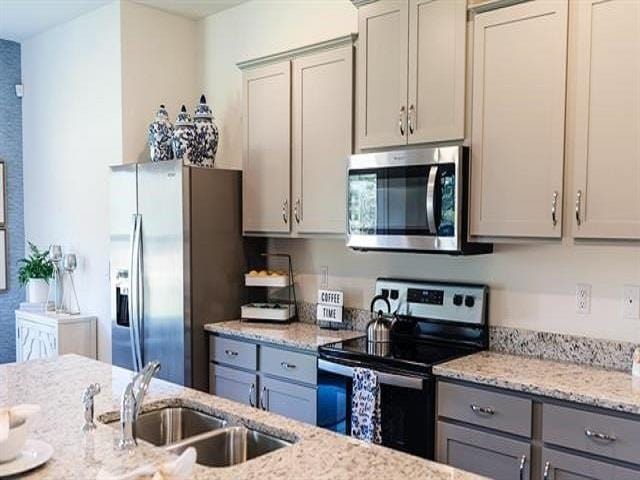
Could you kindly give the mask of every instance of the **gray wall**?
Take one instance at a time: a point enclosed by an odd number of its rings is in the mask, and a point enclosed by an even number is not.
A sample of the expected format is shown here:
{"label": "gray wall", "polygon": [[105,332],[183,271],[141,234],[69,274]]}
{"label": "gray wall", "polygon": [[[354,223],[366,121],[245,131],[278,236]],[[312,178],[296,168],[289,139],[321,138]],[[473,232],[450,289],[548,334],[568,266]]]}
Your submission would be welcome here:
{"label": "gray wall", "polygon": [[21,100],[15,94],[15,85],[21,83],[21,57],[20,44],[0,39],[0,160],[5,162],[7,198],[7,217],[6,222],[7,238],[8,290],[0,293],[0,363],[15,361],[15,322],[14,311],[23,300],[24,294],[17,281],[17,261],[24,256],[23,172],[22,159],[22,111]]}

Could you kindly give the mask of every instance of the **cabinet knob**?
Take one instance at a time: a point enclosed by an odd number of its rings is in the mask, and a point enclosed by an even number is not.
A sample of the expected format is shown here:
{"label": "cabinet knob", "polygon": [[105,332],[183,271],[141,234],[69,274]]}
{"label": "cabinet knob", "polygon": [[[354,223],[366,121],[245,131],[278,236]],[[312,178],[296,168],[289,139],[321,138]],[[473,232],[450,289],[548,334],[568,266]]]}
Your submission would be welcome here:
{"label": "cabinet knob", "polygon": [[405,123],[405,108],[406,107],[402,106],[399,113],[398,125],[401,136],[405,136],[405,129],[404,125]]}
{"label": "cabinet knob", "polygon": [[575,206],[575,216],[577,225],[580,226],[581,224],[581,217],[580,213],[581,207],[581,202],[582,192],[583,191],[579,190],[577,192]]}
{"label": "cabinet knob", "polygon": [[409,134],[414,134],[413,119],[415,113],[415,109],[413,104],[409,107],[407,119]]}
{"label": "cabinet knob", "polygon": [[300,217],[299,213],[301,202],[299,198],[298,198],[295,203],[294,206],[294,217],[296,221],[297,224],[301,223],[300,222]]}

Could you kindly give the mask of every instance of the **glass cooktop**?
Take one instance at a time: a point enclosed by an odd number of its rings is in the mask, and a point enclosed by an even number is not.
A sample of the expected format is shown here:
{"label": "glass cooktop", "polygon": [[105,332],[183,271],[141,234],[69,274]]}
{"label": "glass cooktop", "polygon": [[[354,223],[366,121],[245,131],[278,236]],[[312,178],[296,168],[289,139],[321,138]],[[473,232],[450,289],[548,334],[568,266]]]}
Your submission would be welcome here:
{"label": "glass cooktop", "polygon": [[474,352],[477,350],[452,345],[426,341],[395,339],[387,343],[378,343],[368,342],[366,337],[363,337],[339,342],[319,347],[320,357],[326,360],[335,360],[341,363],[368,368],[386,370],[409,371],[424,374],[430,374],[433,365]]}

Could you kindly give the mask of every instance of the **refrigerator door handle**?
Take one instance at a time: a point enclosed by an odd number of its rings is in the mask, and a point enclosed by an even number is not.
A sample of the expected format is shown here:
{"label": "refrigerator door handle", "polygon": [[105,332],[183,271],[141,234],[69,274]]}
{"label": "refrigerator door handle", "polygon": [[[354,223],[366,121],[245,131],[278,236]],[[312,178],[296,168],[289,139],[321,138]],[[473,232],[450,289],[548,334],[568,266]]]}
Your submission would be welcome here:
{"label": "refrigerator door handle", "polygon": [[133,371],[139,371],[138,359],[135,330],[137,309],[135,296],[136,294],[136,247],[137,217],[135,213],[132,217],[132,226],[130,238],[129,261],[129,292],[128,307],[129,323],[130,345],[132,355]]}
{"label": "refrigerator door handle", "polygon": [[140,371],[142,367],[142,358],[140,346],[140,333],[139,329],[140,325],[140,251],[140,216],[134,213],[133,218],[133,230],[131,243],[130,260],[130,300],[129,304],[130,326],[130,336],[134,371]]}
{"label": "refrigerator door handle", "polygon": [[142,231],[143,227],[142,220],[142,215],[138,214],[138,242],[137,255],[138,259],[137,264],[137,280],[138,284],[137,293],[137,303],[138,309],[137,322],[138,346],[138,359],[140,370],[143,368],[144,348],[144,285],[143,240]]}

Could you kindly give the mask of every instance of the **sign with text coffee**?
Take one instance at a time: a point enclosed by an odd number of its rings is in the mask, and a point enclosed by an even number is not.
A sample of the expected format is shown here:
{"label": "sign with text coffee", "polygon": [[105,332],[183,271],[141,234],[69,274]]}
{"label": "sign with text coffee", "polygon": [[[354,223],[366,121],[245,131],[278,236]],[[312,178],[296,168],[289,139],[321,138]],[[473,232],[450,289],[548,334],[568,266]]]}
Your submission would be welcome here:
{"label": "sign with text coffee", "polygon": [[343,312],[344,296],[342,291],[320,290],[318,291],[317,312],[317,320],[321,321],[338,322],[342,322]]}

